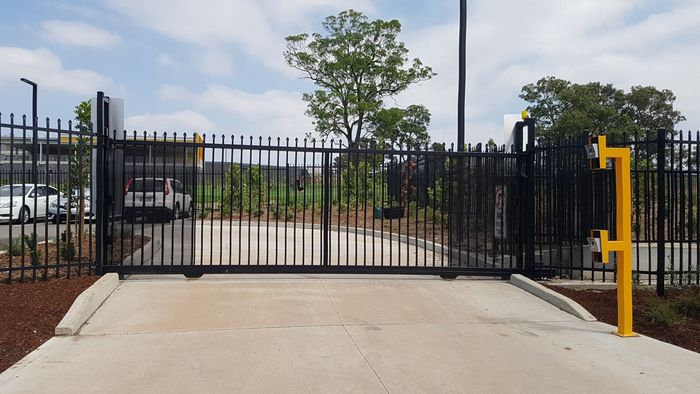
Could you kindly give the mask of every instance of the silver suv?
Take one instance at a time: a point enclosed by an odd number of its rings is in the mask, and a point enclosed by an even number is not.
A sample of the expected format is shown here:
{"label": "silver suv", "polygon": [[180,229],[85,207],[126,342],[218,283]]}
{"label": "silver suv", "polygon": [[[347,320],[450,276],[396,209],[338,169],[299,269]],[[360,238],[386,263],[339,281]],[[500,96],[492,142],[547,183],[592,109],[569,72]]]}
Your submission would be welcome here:
{"label": "silver suv", "polygon": [[127,182],[124,192],[124,217],[131,222],[137,217],[143,217],[158,221],[177,220],[184,216],[190,216],[194,210],[194,205],[191,197],[185,190],[181,182],[170,178],[133,178]]}

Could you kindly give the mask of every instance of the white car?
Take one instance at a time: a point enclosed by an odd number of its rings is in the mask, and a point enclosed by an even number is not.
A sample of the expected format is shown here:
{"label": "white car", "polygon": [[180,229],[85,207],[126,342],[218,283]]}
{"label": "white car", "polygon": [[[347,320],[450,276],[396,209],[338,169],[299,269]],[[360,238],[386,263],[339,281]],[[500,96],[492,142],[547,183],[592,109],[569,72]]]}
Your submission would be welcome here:
{"label": "white car", "polygon": [[40,184],[13,184],[9,185],[0,186],[0,221],[5,222],[17,221],[24,224],[35,218],[46,218],[48,214],[48,209],[56,200],[65,198],[57,189],[51,186]]}
{"label": "white car", "polygon": [[144,217],[157,220],[176,220],[184,216],[189,216],[193,213],[194,205],[190,196],[185,190],[181,182],[177,180],[169,178],[133,178],[128,181],[124,191],[124,218],[130,221],[137,217]]}
{"label": "white car", "polygon": [[[61,197],[50,204],[47,218],[55,223],[59,221],[66,220],[66,222],[70,216],[70,220],[76,219],[78,214],[80,197],[79,194],[79,189],[75,189],[71,195],[70,202],[69,202],[67,197]],[[94,214],[91,210],[90,195],[90,188],[84,188],[84,220],[89,220],[94,218]]]}

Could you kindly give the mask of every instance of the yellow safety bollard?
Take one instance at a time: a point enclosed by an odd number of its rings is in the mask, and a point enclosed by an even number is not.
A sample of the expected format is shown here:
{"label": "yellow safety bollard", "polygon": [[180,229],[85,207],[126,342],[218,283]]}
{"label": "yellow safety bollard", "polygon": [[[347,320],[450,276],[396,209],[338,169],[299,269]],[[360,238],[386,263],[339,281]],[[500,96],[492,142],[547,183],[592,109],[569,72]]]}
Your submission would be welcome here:
{"label": "yellow safety bollard", "polygon": [[608,263],[608,252],[617,252],[617,292],[618,326],[617,335],[623,337],[637,336],[633,331],[632,278],[631,209],[630,148],[611,148],[606,146],[606,136],[601,135],[594,137],[590,137],[586,148],[590,166],[594,170],[605,170],[609,159],[614,161],[616,185],[616,232],[614,240],[609,240],[607,230],[592,230],[589,242],[593,256],[593,262]]}

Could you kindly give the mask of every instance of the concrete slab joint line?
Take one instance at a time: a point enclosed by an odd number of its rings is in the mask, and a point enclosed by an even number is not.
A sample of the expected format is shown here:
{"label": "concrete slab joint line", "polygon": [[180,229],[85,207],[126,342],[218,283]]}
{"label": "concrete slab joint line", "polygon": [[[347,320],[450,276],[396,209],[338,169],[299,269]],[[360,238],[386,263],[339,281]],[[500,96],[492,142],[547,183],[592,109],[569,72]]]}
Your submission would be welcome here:
{"label": "concrete slab joint line", "polygon": [[554,291],[549,289],[538,283],[520,274],[513,274],[510,279],[511,284],[528,292],[568,313],[582,320],[591,322],[597,320],[594,316],[578,303]]}
{"label": "concrete slab joint line", "polygon": [[78,296],[66,314],[55,329],[55,335],[75,335],[86,321],[90,318],[120,284],[118,274],[114,273],[109,273],[103,276],[87,289]]}

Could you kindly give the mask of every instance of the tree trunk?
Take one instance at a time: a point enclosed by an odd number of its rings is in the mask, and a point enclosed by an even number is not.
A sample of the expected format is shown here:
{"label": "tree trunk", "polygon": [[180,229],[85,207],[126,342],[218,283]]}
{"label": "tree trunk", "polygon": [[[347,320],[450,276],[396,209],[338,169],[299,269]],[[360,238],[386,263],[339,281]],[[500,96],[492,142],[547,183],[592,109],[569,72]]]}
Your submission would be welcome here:
{"label": "tree trunk", "polygon": [[85,225],[84,221],[85,213],[85,192],[83,187],[81,187],[79,193],[79,197],[77,217],[76,219],[78,224],[78,242],[81,242],[82,237],[85,233]]}

